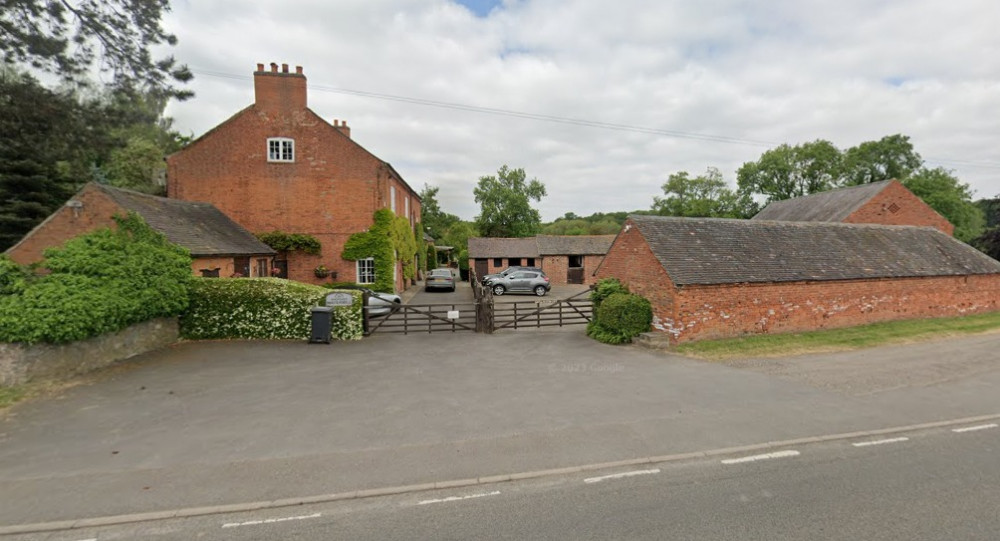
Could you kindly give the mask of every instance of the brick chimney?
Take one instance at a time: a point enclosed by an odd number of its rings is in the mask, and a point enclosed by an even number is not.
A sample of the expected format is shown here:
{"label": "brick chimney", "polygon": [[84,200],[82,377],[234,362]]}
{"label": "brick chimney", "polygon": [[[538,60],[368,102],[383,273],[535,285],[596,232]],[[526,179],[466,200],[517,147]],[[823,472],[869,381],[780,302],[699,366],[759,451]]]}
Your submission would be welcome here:
{"label": "brick chimney", "polygon": [[341,133],[345,135],[346,137],[350,138],[351,134],[351,130],[348,126],[346,120],[342,121],[335,119],[333,122],[333,126]]}
{"label": "brick chimney", "polygon": [[302,66],[296,66],[294,73],[289,73],[288,64],[282,64],[280,72],[276,63],[270,63],[270,71],[265,71],[265,65],[259,62],[254,75],[255,107],[270,110],[285,109],[290,110],[307,108],[307,91],[306,78],[303,74]]}

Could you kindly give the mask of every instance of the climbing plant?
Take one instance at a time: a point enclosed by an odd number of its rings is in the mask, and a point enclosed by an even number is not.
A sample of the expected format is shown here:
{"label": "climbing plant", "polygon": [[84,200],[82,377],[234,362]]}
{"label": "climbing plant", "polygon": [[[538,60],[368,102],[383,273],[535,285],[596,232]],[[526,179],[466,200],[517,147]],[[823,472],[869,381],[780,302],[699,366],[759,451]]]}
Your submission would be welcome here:
{"label": "climbing plant", "polygon": [[311,235],[298,233],[287,233],[277,230],[269,232],[259,233],[255,234],[259,240],[273,249],[277,251],[292,251],[297,250],[312,255],[319,255],[321,250],[321,245],[320,241]]}
{"label": "climbing plant", "polygon": [[394,214],[388,209],[383,208],[373,213],[374,223],[367,231],[351,235],[347,241],[341,256],[345,259],[355,261],[371,257],[374,261],[375,275],[375,283],[371,286],[373,290],[390,293],[394,292],[393,269],[395,258],[395,250],[392,233],[394,220]]}

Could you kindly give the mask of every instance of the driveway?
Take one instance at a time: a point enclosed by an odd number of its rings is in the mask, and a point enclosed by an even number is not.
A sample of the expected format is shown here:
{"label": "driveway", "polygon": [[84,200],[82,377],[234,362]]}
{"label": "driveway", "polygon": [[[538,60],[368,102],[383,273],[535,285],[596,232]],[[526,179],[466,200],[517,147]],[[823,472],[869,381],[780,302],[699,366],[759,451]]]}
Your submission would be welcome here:
{"label": "driveway", "polygon": [[[53,399],[22,404],[0,421],[0,524],[13,524],[293,497],[553,468],[939,420],[1000,412],[1000,361],[978,366],[974,376],[860,396],[752,370],[696,361],[637,348],[602,345],[587,338],[580,332],[516,332],[499,334],[379,335],[360,341],[311,346],[303,342],[230,341],[185,343],[137,358]],[[949,358],[979,357],[1000,347],[1000,334],[948,341]],[[921,358],[924,344],[857,352],[871,366],[891,358],[901,374],[907,367],[900,359]]]}

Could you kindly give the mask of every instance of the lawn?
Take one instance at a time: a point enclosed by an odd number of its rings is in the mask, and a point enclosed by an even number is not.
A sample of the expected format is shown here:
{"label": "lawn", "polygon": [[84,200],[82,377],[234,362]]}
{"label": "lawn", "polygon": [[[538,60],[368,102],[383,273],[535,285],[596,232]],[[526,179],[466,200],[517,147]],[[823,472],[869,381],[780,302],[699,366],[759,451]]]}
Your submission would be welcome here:
{"label": "lawn", "polygon": [[704,341],[680,345],[672,349],[677,353],[703,359],[718,360],[753,357],[775,357],[809,353],[851,350],[882,345],[915,342],[954,336],[1000,331],[1000,311],[963,317],[886,322],[856,327],[800,333],[750,336],[742,338]]}

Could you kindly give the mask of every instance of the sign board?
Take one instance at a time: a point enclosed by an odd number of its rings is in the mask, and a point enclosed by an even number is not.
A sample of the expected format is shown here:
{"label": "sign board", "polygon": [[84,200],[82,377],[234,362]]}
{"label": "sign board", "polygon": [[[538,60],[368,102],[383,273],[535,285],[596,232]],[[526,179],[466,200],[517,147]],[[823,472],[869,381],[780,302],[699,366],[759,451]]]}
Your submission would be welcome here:
{"label": "sign board", "polygon": [[447,318],[453,320],[455,320],[459,318],[459,311],[455,310],[449,310],[447,314]]}
{"label": "sign board", "polygon": [[353,297],[351,293],[336,292],[326,294],[326,306],[330,307],[347,306],[353,306]]}

